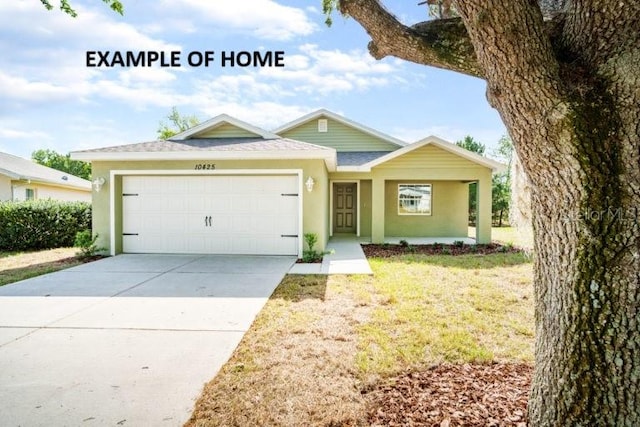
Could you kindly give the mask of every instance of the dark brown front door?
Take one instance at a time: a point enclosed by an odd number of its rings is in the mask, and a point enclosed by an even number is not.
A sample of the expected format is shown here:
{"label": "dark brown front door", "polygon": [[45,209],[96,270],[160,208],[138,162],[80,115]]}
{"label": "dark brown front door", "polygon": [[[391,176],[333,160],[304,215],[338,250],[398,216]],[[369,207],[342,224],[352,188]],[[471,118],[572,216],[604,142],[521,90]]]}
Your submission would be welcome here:
{"label": "dark brown front door", "polygon": [[356,233],[356,188],[357,188],[355,183],[334,183],[334,213],[333,228],[335,233]]}

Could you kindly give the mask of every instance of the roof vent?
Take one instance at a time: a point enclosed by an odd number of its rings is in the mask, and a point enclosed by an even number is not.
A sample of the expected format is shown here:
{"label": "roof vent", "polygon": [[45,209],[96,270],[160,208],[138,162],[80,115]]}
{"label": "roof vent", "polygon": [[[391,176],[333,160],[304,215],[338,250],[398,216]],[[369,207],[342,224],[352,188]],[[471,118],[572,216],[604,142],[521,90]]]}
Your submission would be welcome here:
{"label": "roof vent", "polygon": [[328,120],[326,119],[319,119],[318,122],[318,132],[322,133],[326,133],[328,130]]}
{"label": "roof vent", "polygon": [[65,174],[61,179],[65,181],[69,180],[68,179],[68,178]]}

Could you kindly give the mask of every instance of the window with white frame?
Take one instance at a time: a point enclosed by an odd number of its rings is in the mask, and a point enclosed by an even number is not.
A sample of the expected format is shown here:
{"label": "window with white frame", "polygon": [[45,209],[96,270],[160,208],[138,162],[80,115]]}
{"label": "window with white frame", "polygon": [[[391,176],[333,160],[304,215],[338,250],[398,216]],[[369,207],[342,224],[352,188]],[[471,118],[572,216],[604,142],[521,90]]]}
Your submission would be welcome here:
{"label": "window with white frame", "polygon": [[31,188],[27,188],[26,190],[25,188],[25,200],[34,200],[35,198],[35,190]]}
{"label": "window with white frame", "polygon": [[431,184],[398,184],[398,215],[431,215],[432,211],[432,188]]}

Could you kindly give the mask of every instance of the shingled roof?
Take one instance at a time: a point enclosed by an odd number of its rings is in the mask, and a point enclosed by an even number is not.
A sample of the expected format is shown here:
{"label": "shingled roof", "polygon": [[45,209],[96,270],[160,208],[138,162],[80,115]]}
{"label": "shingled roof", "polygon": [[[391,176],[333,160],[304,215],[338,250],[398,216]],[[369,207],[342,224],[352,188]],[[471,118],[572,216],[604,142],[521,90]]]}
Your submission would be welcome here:
{"label": "shingled roof", "polygon": [[85,190],[91,190],[91,182],[68,173],[37,164],[29,160],[6,153],[0,152],[0,174],[8,176],[12,179],[17,180],[26,180]]}
{"label": "shingled roof", "polygon": [[235,159],[323,159],[330,171],[336,169],[336,157],[335,150],[331,148],[286,138],[266,139],[260,137],[250,138],[199,138],[180,140],[161,140],[72,152],[73,159],[89,161],[152,160]]}
{"label": "shingled roof", "polygon": [[205,151],[293,151],[304,150],[308,151],[321,150],[326,150],[331,151],[330,148],[295,140],[283,138],[277,139],[265,139],[259,137],[255,138],[220,138],[192,139],[176,141],[170,140],[162,140],[93,149],[75,152],[77,153],[115,153],[168,152]]}
{"label": "shingled roof", "polygon": [[364,152],[337,152],[337,158],[338,166],[361,166],[390,153],[390,151],[366,151]]}

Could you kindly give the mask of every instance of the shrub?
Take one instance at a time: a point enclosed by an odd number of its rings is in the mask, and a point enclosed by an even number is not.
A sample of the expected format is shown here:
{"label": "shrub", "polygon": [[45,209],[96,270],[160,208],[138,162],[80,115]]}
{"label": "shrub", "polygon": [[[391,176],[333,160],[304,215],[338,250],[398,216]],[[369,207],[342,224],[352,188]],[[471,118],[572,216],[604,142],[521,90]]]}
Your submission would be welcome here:
{"label": "shrub", "polygon": [[89,258],[95,255],[97,251],[103,250],[105,248],[98,247],[96,244],[99,235],[97,233],[92,237],[91,230],[87,229],[76,233],[74,244],[75,247],[80,248],[76,255],[82,258]]}
{"label": "shrub", "polygon": [[77,232],[91,228],[91,204],[83,202],[63,202],[51,200],[37,200],[22,202],[0,202],[0,250],[36,250],[60,247],[69,247],[73,246]]}
{"label": "shrub", "polygon": [[460,240],[457,240],[453,242],[453,246],[458,247],[464,247],[465,244],[464,241]]}
{"label": "shrub", "polygon": [[320,252],[315,250],[314,247],[317,242],[317,235],[314,233],[305,233],[304,236],[305,241],[308,247],[308,250],[303,250],[303,256],[302,260],[306,263],[312,263],[321,261],[323,256],[331,252]]}
{"label": "shrub", "polygon": [[308,249],[309,251],[313,251],[314,253],[314,247],[317,242],[318,238],[316,234],[314,233],[305,233],[304,236],[305,242],[307,243]]}

